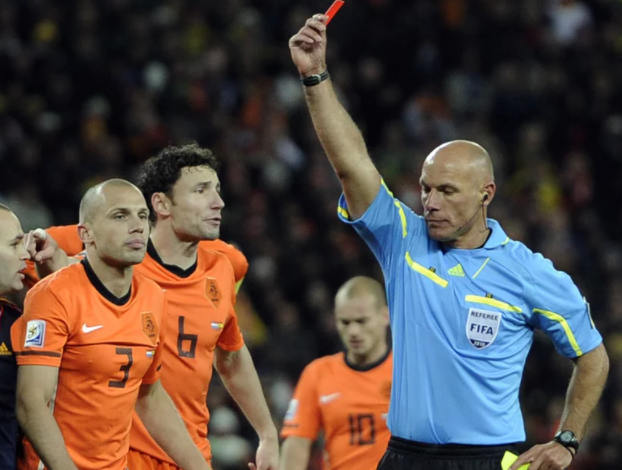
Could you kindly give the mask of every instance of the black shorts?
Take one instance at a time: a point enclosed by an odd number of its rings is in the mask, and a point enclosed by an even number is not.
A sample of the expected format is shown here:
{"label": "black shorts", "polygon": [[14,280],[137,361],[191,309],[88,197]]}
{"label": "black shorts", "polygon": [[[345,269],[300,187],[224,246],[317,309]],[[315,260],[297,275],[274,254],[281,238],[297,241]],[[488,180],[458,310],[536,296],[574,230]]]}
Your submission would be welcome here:
{"label": "black shorts", "polygon": [[376,470],[501,470],[501,462],[506,451],[519,454],[515,444],[492,446],[452,445],[437,445],[421,443],[407,440],[396,437],[391,437],[387,450]]}

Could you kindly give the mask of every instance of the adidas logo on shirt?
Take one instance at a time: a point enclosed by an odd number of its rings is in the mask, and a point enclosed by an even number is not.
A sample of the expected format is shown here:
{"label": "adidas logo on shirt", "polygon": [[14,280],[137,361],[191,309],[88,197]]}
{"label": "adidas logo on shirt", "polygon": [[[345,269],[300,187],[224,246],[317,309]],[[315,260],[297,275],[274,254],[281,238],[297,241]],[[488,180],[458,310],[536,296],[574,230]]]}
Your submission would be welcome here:
{"label": "adidas logo on shirt", "polygon": [[5,356],[12,355],[12,353],[3,341],[2,344],[0,346],[0,356]]}
{"label": "adidas logo on shirt", "polygon": [[465,273],[460,263],[452,268],[449,269],[448,272],[449,275],[460,277],[464,277]]}

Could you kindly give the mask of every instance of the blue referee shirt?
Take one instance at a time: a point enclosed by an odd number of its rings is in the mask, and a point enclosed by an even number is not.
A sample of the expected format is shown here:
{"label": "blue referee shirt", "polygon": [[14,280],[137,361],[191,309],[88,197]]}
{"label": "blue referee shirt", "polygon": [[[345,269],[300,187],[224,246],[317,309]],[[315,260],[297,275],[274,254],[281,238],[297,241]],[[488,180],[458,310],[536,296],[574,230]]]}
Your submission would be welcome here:
{"label": "blue referee shirt", "polygon": [[393,337],[394,367],[388,426],[394,436],[426,443],[445,444],[498,445],[526,440],[519,402],[519,388],[525,361],[533,340],[534,328],[542,329],[553,341],[558,352],[569,358],[575,358],[597,347],[603,341],[590,318],[588,306],[569,276],[554,269],[552,263],[539,254],[535,254],[523,244],[509,239],[497,221],[489,219],[488,226],[493,231],[483,248],[469,250],[449,248],[429,238],[425,221],[395,198],[384,183],[372,204],[358,220],[351,221],[344,196],[340,198],[338,212],[343,221],[352,225],[373,251],[384,272]]}

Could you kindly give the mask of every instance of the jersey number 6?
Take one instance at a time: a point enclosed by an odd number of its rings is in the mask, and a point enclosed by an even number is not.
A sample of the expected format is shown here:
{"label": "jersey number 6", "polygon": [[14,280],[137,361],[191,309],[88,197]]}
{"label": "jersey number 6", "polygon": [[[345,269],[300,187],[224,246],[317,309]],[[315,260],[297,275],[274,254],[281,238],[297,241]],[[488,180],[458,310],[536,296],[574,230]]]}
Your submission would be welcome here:
{"label": "jersey number 6", "polygon": [[[198,339],[198,335],[194,334],[189,334],[185,333],[184,329],[185,317],[180,315],[178,322],[178,334],[177,347],[179,356],[185,358],[195,358],[196,350]],[[184,341],[190,341],[190,346],[189,350],[184,350]]]}

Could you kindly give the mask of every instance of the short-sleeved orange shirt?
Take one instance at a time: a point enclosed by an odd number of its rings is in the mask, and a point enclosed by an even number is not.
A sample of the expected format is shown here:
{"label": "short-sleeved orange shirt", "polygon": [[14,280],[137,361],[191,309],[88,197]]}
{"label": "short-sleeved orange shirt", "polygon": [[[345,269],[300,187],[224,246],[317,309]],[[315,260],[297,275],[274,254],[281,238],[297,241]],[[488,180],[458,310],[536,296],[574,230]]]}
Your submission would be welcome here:
{"label": "short-sleeved orange shirt", "polygon": [[[141,383],[153,383],[158,380],[165,323],[166,300],[162,288],[152,281],[135,273],[129,294],[120,299],[113,296],[99,280],[86,261],[65,268],[39,282],[26,296],[24,314],[12,327],[11,335],[18,366],[39,365],[59,367],[58,383],[55,396],[50,404],[71,458],[80,470],[124,470],[127,464],[131,421]],[[30,444],[25,442],[26,455],[19,465],[20,470],[35,470],[39,468],[40,460]]]}
{"label": "short-sleeved orange shirt", "polygon": [[[232,245],[220,240],[206,240],[199,242],[199,246],[204,249],[217,251],[226,255],[233,267],[235,276],[236,283],[240,283],[246,274],[249,266],[248,261],[242,252]],[[57,226],[46,229],[46,232],[53,237],[61,249],[69,256],[74,256],[83,251],[83,245],[78,235],[77,225],[71,225],[67,226]],[[28,287],[32,287],[39,279],[33,262],[27,261],[27,269],[22,272],[26,275],[25,283]]]}
{"label": "short-sleeved orange shirt", "polygon": [[[239,350],[244,344],[234,309],[235,297],[234,287],[235,283],[232,265],[223,254],[198,247],[197,263],[187,270],[164,264],[152,243],[148,243],[148,255],[136,271],[158,283],[166,292],[168,303],[168,328],[164,341],[163,362],[161,374],[162,383],[174,402],[189,431],[192,438],[207,460],[211,460],[211,451],[207,437],[209,415],[206,400],[213,369],[214,350],[217,346],[229,351]],[[165,462],[174,463],[153,440],[135,414],[130,443],[131,448]]]}
{"label": "short-sleeved orange shirt", "polygon": [[382,360],[365,368],[347,364],[344,353],[324,357],[314,361],[306,367],[301,376],[289,406],[281,433],[282,437],[296,436],[315,440],[323,430],[325,442],[325,469],[336,470],[352,470],[375,469],[386,450],[390,435],[386,422],[390,398],[392,375],[392,355],[390,351]]}

